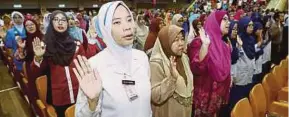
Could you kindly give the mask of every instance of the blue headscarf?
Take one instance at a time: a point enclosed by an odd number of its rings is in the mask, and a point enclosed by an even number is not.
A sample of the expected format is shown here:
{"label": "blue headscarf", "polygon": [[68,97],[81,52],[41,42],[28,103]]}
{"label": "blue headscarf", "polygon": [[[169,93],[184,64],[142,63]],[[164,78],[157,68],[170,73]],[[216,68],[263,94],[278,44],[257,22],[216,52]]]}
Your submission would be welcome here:
{"label": "blue headscarf", "polygon": [[186,21],[185,20],[182,26],[182,27],[184,30],[185,34],[188,34],[189,32],[189,27],[190,27],[188,19]]}
{"label": "blue headscarf", "polygon": [[255,33],[257,30],[262,29],[263,29],[263,25],[259,22],[254,22],[254,27],[253,32]]}
{"label": "blue headscarf", "polygon": [[233,64],[237,63],[237,61],[239,58],[239,52],[237,46],[237,40],[232,38],[231,36],[234,26],[234,25],[238,23],[237,21],[231,21],[229,28],[229,31],[228,36],[231,42],[231,43],[233,50],[231,53],[231,64]]}
{"label": "blue headscarf", "polygon": [[245,16],[247,17],[244,17],[239,20],[238,27],[239,30],[238,34],[243,42],[243,45],[242,46],[245,53],[249,59],[254,59],[256,52],[255,53],[255,48],[254,46],[256,42],[255,39],[252,35],[253,33],[252,34],[248,34],[247,31],[247,29],[249,22],[253,21],[249,18],[251,17]]}
{"label": "blue headscarf", "polygon": [[252,12],[251,18],[253,22],[262,22],[262,17],[260,13],[256,12],[254,12],[253,14]]}
{"label": "blue headscarf", "polygon": [[[254,22],[254,26],[253,33],[255,34],[256,31],[260,29],[263,29],[263,27],[262,23],[258,22]],[[262,55],[264,53],[262,48],[264,47],[261,47],[261,50],[257,52],[255,57],[256,57],[257,60],[261,54]],[[255,37],[254,35],[255,39],[257,38],[256,34]],[[256,39],[255,42],[256,43],[257,43]]]}
{"label": "blue headscarf", "polygon": [[95,23],[95,27],[96,29],[95,30],[97,34],[97,36],[101,38],[102,40],[103,38],[102,33],[101,33],[99,25],[99,20],[98,22],[99,18],[97,16],[95,21],[94,25]]}
{"label": "blue headscarf", "polygon": [[73,38],[82,42],[83,44],[83,40],[82,29],[76,26],[72,26],[74,27],[70,27],[69,30],[69,35],[73,37]]}
{"label": "blue headscarf", "polygon": [[190,12],[189,23],[192,24],[192,22],[200,16],[200,14],[195,14],[192,12],[191,14]]}

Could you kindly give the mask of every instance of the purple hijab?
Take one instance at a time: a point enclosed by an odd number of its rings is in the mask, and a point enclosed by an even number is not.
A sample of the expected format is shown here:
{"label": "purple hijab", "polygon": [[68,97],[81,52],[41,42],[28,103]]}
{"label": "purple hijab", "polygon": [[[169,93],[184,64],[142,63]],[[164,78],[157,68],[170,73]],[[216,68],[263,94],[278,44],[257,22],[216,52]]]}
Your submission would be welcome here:
{"label": "purple hijab", "polygon": [[205,23],[204,28],[207,34],[208,34],[211,41],[208,52],[208,55],[210,59],[208,61],[208,72],[213,79],[214,80],[218,82],[221,82],[227,79],[230,74],[231,58],[231,52],[230,47],[226,45],[224,41],[221,39],[223,38],[220,26],[223,18],[227,13],[228,12],[224,11],[220,10],[222,11],[216,11],[210,14],[207,19]]}

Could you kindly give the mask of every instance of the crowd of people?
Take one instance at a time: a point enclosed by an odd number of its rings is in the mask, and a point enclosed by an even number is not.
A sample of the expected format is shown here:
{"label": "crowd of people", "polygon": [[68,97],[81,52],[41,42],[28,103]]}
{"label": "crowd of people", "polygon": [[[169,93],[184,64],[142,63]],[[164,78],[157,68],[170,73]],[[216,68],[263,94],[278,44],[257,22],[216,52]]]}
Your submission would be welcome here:
{"label": "crowd of people", "polygon": [[138,9],[130,10],[123,1],[116,1],[103,4],[96,15],[89,15],[82,11],[76,12],[64,12],[59,10],[44,13],[40,15],[24,14],[17,11],[2,16],[0,22],[0,34],[1,58],[21,88],[24,84],[22,80],[23,64],[25,62],[29,86],[26,91],[29,101],[33,105],[39,97],[35,82],[39,76],[47,75],[47,94],[46,103],[52,105],[59,117],[64,117],[65,110],[72,105],[75,105],[75,117],[82,117],[182,117],[229,117],[232,109],[239,100],[247,96],[254,85],[260,83],[265,75],[271,70],[273,65],[277,65],[288,56],[288,11],[280,11],[273,9],[265,9],[264,5],[247,3],[232,5],[219,5],[215,8],[209,8],[201,2],[196,4],[192,9]]}

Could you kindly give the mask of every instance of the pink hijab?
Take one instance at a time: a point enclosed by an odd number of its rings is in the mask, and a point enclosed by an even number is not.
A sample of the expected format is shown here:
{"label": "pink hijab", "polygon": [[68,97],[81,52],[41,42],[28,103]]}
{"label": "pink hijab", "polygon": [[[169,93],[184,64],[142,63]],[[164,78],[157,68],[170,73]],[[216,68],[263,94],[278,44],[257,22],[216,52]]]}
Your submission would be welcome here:
{"label": "pink hijab", "polygon": [[77,19],[78,19],[80,24],[80,28],[83,28],[81,29],[86,30],[86,26],[87,24],[82,15],[83,14],[77,13]]}
{"label": "pink hijab", "polygon": [[240,20],[242,15],[245,13],[243,9],[239,9],[236,13],[234,17],[234,21],[235,20],[239,21]]}
{"label": "pink hijab", "polygon": [[230,75],[231,57],[231,52],[230,47],[227,46],[224,42],[222,38],[223,38],[220,26],[223,18],[226,14],[228,12],[224,11],[215,11],[209,15],[205,23],[204,28],[209,37],[211,41],[208,52],[208,55],[210,59],[208,61],[208,72],[213,79],[218,82],[221,82],[225,80]]}

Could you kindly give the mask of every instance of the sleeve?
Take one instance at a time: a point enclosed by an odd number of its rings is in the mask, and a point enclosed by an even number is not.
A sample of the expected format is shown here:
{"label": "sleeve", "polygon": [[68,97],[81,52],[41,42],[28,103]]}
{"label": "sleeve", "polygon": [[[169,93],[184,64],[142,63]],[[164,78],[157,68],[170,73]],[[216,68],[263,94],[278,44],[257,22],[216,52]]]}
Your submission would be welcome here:
{"label": "sleeve", "polygon": [[11,31],[7,31],[7,33],[5,41],[5,46],[8,48],[12,48],[13,46],[12,47],[13,43],[12,40],[13,42],[13,37]]}
{"label": "sleeve", "polygon": [[88,47],[88,39],[86,34],[83,29],[82,33],[83,37],[83,44],[82,44],[85,51],[87,51]]}
{"label": "sleeve", "polygon": [[153,103],[160,104],[164,102],[173,95],[174,92],[176,88],[176,80],[171,76],[165,76],[164,71],[163,73],[163,68],[161,66],[158,62],[150,62],[151,74],[151,80],[152,90],[151,94],[152,100]]}
{"label": "sleeve", "polygon": [[209,60],[208,53],[203,60],[204,61],[200,61],[199,58],[200,51],[202,43],[201,42],[200,38],[195,38],[197,39],[194,39],[190,45],[190,52],[188,53],[189,55],[191,70],[194,75],[198,75],[205,74],[207,70],[207,64],[208,58]]}
{"label": "sleeve", "polygon": [[239,49],[237,47],[233,46],[232,48],[231,57],[232,63],[236,63],[239,58]]}
{"label": "sleeve", "polygon": [[40,76],[45,74],[45,71],[49,68],[48,64],[49,66],[47,59],[43,58],[43,60],[38,63],[38,61],[37,63],[34,57],[33,62],[32,61],[30,65],[31,71],[31,73],[34,73],[38,75],[36,76]]}
{"label": "sleeve", "polygon": [[97,54],[99,51],[97,48],[98,47],[94,44],[88,44],[88,48],[85,55],[88,59]]}
{"label": "sleeve", "polygon": [[101,108],[102,100],[103,96],[101,92],[100,96],[96,109],[97,110],[91,111],[89,108],[89,106],[87,98],[81,89],[79,88],[77,100],[75,108],[75,117],[100,117],[101,112]]}

